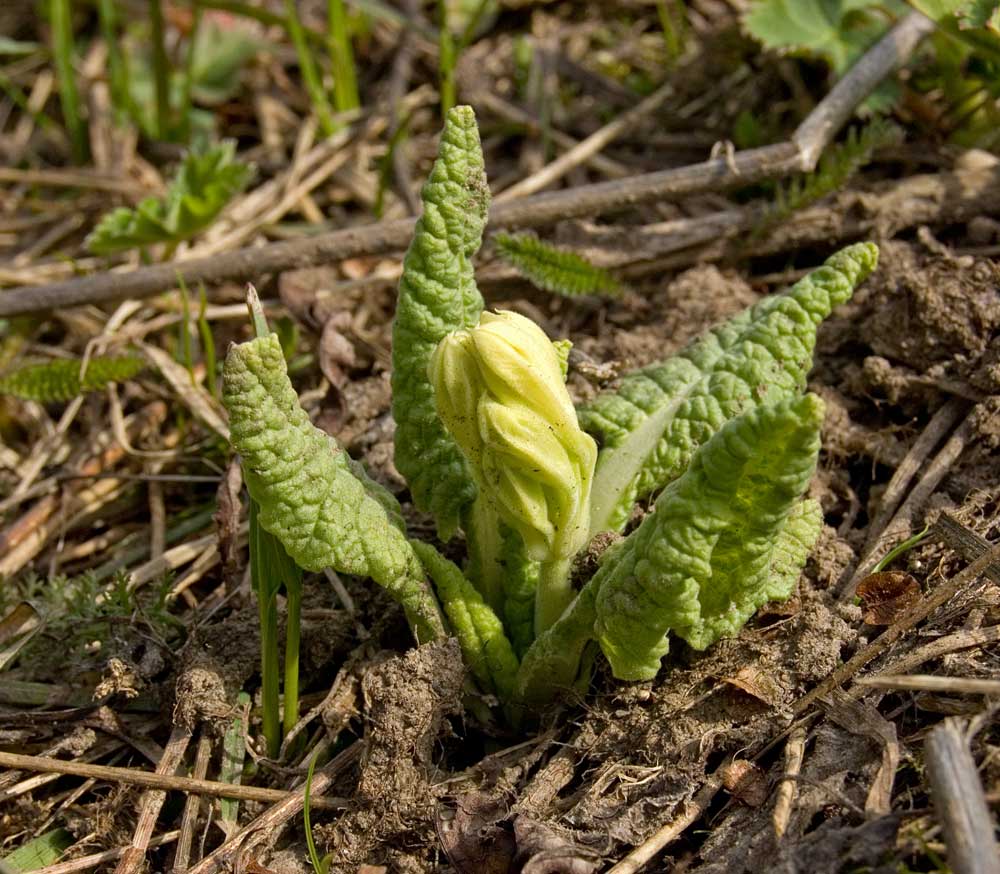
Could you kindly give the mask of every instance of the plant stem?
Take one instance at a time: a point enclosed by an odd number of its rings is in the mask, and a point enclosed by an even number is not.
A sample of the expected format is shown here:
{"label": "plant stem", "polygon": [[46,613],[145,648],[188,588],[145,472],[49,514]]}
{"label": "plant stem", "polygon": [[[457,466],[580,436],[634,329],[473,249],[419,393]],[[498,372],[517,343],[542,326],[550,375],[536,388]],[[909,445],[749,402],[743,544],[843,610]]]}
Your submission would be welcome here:
{"label": "plant stem", "polygon": [[214,336],[211,325],[206,316],[208,302],[205,288],[203,282],[200,286],[200,294],[199,311],[197,324],[202,345],[202,349],[206,370],[206,376],[210,393],[218,400],[220,396],[218,381],[216,353]]}
{"label": "plant stem", "polygon": [[540,576],[535,603],[535,632],[536,638],[549,629],[560,617],[573,600],[574,596],[570,575],[573,559],[558,559],[540,563]]}
{"label": "plant stem", "polygon": [[167,139],[170,119],[169,92],[169,62],[166,49],[164,20],[161,0],[149,0],[152,55],[156,108],[156,135],[161,140]]}
{"label": "plant stem", "polygon": [[257,595],[259,611],[261,654],[262,718],[267,755],[276,759],[280,752],[281,738],[281,725],[279,719],[279,705],[278,628],[277,620],[276,597],[279,586],[271,578],[274,567],[265,554],[267,547],[264,541],[269,536],[259,525],[257,504],[251,500],[249,535],[252,585]]}
{"label": "plant stem", "polygon": [[299,662],[301,631],[301,585],[286,585],[286,639],[284,665],[284,684],[283,688],[284,700],[283,722],[284,734],[288,735],[297,723],[299,707]]}
{"label": "plant stem", "polygon": [[499,518],[493,508],[480,492],[468,511],[464,520],[468,545],[468,576],[486,602],[500,616],[504,601],[502,554],[502,541]]}
{"label": "plant stem", "polygon": [[303,27],[299,18],[295,0],[285,0],[285,24],[295,48],[303,81],[324,136],[330,136],[336,132],[338,126],[334,120],[332,110],[321,80],[318,69],[308,44]]}
{"label": "plant stem", "polygon": [[338,112],[343,112],[357,108],[359,101],[355,63],[347,23],[343,0],[328,0],[328,24],[329,34],[328,38],[330,55],[334,74],[334,93],[335,105]]}
{"label": "plant stem", "polygon": [[54,62],[56,66],[61,106],[75,161],[79,163],[85,160],[88,151],[87,132],[80,113],[80,102],[73,63],[74,41],[72,26],[72,12],[70,0],[50,0],[49,10],[52,33]]}
{"label": "plant stem", "polygon": [[515,700],[510,709],[511,720],[517,724],[528,715],[528,710],[537,712],[538,707],[548,705],[558,693],[572,689],[581,679],[581,662],[587,643],[592,640],[596,611],[595,605],[597,589],[589,584],[584,587],[568,609],[550,629],[536,639],[522,659],[515,686]]}

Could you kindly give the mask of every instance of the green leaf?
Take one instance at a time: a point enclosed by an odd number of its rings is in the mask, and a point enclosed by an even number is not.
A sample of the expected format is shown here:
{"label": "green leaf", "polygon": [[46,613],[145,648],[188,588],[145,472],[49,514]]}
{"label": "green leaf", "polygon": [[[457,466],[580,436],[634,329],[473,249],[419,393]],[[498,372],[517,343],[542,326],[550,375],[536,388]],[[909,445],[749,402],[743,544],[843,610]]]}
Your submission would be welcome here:
{"label": "green leaf", "polygon": [[966,0],[964,7],[960,11],[960,16],[965,26],[975,28],[987,28],[995,32],[1000,31],[1000,4],[995,0]]}
{"label": "green leaf", "polygon": [[418,219],[412,243],[406,253],[393,330],[393,414],[396,421],[395,464],[408,482],[417,506],[434,514],[441,537],[446,540],[456,532],[464,509],[475,499],[476,489],[463,454],[438,418],[427,371],[434,350],[445,334],[477,325],[483,302],[473,276],[472,257],[479,248],[488,210],[489,196],[475,116],[471,108],[459,106],[448,112],[440,143],[438,158],[422,191],[423,215]]}
{"label": "green leaf", "polygon": [[222,26],[213,20],[207,21],[203,20],[194,37],[191,62],[191,96],[199,102],[210,105],[219,105],[234,96],[240,86],[240,76],[244,64],[267,45],[239,23]]}
{"label": "green leaf", "polygon": [[23,366],[0,377],[0,393],[43,403],[65,402],[84,393],[100,390],[114,382],[122,382],[132,378],[145,368],[145,360],[139,356],[130,355],[115,357],[94,357],[88,363],[81,382],[80,375],[82,361],[63,359]]}
{"label": "green leaf", "polygon": [[472,584],[467,580],[458,566],[444,557],[432,545],[417,541],[410,541],[434,582],[440,602],[448,618],[452,631],[458,640],[466,663],[485,691],[495,692],[505,701],[511,694],[518,669],[518,660],[506,635],[501,621]]}
{"label": "green leaf", "polygon": [[850,298],[855,287],[871,273],[877,261],[877,247],[865,242],[841,250],[783,294],[768,297],[692,343],[677,356],[626,376],[616,392],[600,395],[580,411],[580,423],[603,443],[592,488],[591,534],[622,528],[635,501],[660,489],[683,472],[696,449],[729,420],[761,403],[771,403],[800,394],[812,362],[817,325],[839,304]]}
{"label": "green leaf", "polygon": [[384,504],[354,472],[350,458],[334,439],[313,426],[298,400],[287,374],[285,361],[278,338],[272,334],[231,347],[224,365],[223,400],[229,413],[233,447],[242,455],[245,477],[251,497],[259,504],[259,524],[278,539],[295,562],[305,570],[318,571],[330,566],[341,572],[370,577],[401,603],[420,643],[444,636],[442,618],[426,581],[420,560]]}
{"label": "green leaf", "polygon": [[791,569],[800,565],[818,530],[815,508],[800,511],[783,537],[786,524],[813,474],[820,445],[823,404],[814,394],[793,400],[759,407],[725,425],[695,456],[688,471],[665,490],[651,513],[588,584],[597,589],[595,634],[617,678],[633,680],[653,678],[667,649],[666,634],[669,629],[697,649],[703,649],[724,635],[735,635],[759,607],[775,597],[787,597],[794,582]]}
{"label": "green leaf", "polygon": [[143,200],[135,209],[119,208],[105,215],[87,238],[86,245],[94,254],[108,254],[154,243],[176,244],[193,236],[210,225],[233,196],[245,188],[253,175],[253,168],[235,159],[235,142],[226,141],[203,152],[190,152],[185,156],[178,173],[163,199],[152,197]]}
{"label": "green leaf", "polygon": [[37,837],[0,859],[0,869],[6,874],[24,874],[48,867],[57,862],[65,851],[75,843],[71,833],[63,828],[56,828]]}
{"label": "green leaf", "polygon": [[823,513],[820,504],[809,498],[794,506],[774,544],[770,575],[764,593],[768,601],[786,601],[792,595],[808,556],[816,542],[823,525]]}
{"label": "green leaf", "polygon": [[1000,8],[994,0],[907,0],[908,4],[934,21],[943,32],[993,63],[1000,63]]}
{"label": "green leaf", "polygon": [[528,233],[514,235],[499,233],[494,237],[499,253],[531,282],[541,289],[564,296],[598,295],[611,298],[621,297],[625,286],[607,271],[594,265],[578,254],[557,248]]}
{"label": "green leaf", "polygon": [[[242,690],[237,696],[236,709],[239,715],[230,722],[224,733],[222,745],[222,753],[218,781],[234,785],[241,785],[246,754],[245,739],[247,731],[243,718],[243,713],[250,703],[250,696]],[[228,836],[238,823],[239,803],[237,799],[219,798],[220,819],[224,825],[224,830]]]}
{"label": "green leaf", "polygon": [[755,0],[744,16],[744,24],[749,33],[769,49],[818,57],[828,62],[835,73],[842,74],[885,32],[889,23],[882,11],[888,6],[890,12],[898,13],[904,8],[901,3],[870,0]]}

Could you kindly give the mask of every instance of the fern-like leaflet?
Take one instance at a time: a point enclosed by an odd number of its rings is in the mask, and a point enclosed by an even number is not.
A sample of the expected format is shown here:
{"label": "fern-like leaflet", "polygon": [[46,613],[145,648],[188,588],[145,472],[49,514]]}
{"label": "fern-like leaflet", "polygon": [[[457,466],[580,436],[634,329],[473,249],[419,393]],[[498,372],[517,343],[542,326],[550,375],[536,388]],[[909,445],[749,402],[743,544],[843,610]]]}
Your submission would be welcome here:
{"label": "fern-like leaflet", "polygon": [[524,276],[539,288],[562,296],[573,297],[584,295],[595,295],[613,298],[621,297],[625,287],[620,281],[607,271],[593,264],[585,258],[573,252],[557,248],[531,234],[511,234],[499,233],[494,238],[498,252]]}

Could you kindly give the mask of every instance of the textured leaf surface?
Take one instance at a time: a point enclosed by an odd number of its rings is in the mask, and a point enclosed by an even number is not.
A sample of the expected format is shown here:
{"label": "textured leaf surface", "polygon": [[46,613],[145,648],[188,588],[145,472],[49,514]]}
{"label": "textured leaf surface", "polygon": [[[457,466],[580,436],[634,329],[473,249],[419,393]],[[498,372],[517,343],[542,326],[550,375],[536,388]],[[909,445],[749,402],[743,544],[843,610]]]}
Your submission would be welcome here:
{"label": "textured leaf surface", "polygon": [[623,284],[607,271],[594,265],[580,255],[554,247],[530,234],[496,234],[494,240],[501,255],[537,287],[563,296],[598,295],[614,298],[621,297],[624,289]]}
{"label": "textured leaf surface", "polygon": [[506,635],[501,621],[455,564],[443,556],[431,545],[413,540],[412,545],[435,584],[438,596],[452,629],[460,644],[466,663],[485,691],[495,691],[503,700],[510,697],[518,669],[518,660]]}
{"label": "textured leaf surface", "polygon": [[463,509],[475,498],[476,490],[463,455],[438,418],[427,371],[433,351],[445,335],[477,324],[483,303],[475,283],[471,259],[479,247],[487,214],[489,197],[475,117],[470,107],[456,107],[448,113],[440,144],[438,158],[422,191],[424,211],[416,225],[414,238],[405,257],[393,333],[393,413],[397,426],[395,438],[395,463],[408,482],[417,506],[434,514],[440,535],[447,540],[457,529]]}
{"label": "textured leaf surface", "polygon": [[259,506],[259,524],[278,539],[291,557],[304,569],[317,572],[329,566],[341,572],[370,577],[385,588],[402,604],[419,641],[424,642],[444,635],[440,613],[427,584],[420,560],[386,506],[385,496],[353,474],[351,460],[334,439],[312,425],[290,384],[278,338],[274,334],[232,347],[224,368],[224,402],[229,412],[232,443],[242,457],[248,490]]}
{"label": "textured leaf surface", "polygon": [[145,366],[144,360],[137,356],[120,356],[116,357],[96,357],[89,361],[82,382],[80,378],[81,362],[77,360],[56,360],[44,363],[23,366],[4,375],[0,380],[0,393],[43,403],[64,402],[84,393],[102,389],[110,383],[128,380],[143,370]]}
{"label": "textured leaf surface", "polygon": [[727,421],[760,403],[771,403],[800,394],[812,364],[816,327],[835,306],[847,300],[857,285],[871,273],[877,261],[877,248],[868,242],[844,248],[783,294],[766,298],[723,325],[704,335],[675,357],[626,376],[616,392],[601,395],[580,411],[581,425],[603,442],[592,490],[591,534],[621,528],[635,501],[663,487],[685,470],[695,450]]}
{"label": "textured leaf surface", "polygon": [[812,394],[794,400],[760,407],[728,423],[696,454],[688,471],[663,492],[654,510],[601,568],[589,584],[597,590],[595,633],[616,677],[623,679],[646,679],[654,676],[667,649],[666,632],[671,630],[697,649],[704,649],[720,637],[735,634],[760,606],[775,597],[787,597],[794,582],[790,571],[808,550],[804,539],[817,531],[815,509],[798,512],[787,531],[786,524],[816,468],[823,412],[822,402]]}
{"label": "textured leaf surface", "polygon": [[[878,9],[888,4],[871,0],[755,0],[743,19],[747,30],[767,48],[821,57],[827,61],[836,73],[843,73],[887,28],[888,22]],[[890,11],[900,13],[905,10],[903,3],[889,1]]]}
{"label": "textured leaf surface", "polygon": [[189,152],[185,157],[177,176],[163,199],[153,197],[144,199],[135,209],[119,208],[105,215],[87,238],[86,245],[94,254],[107,254],[161,242],[176,243],[189,238],[210,225],[233,196],[244,189],[253,175],[253,168],[235,159],[235,142],[226,141],[203,152]]}

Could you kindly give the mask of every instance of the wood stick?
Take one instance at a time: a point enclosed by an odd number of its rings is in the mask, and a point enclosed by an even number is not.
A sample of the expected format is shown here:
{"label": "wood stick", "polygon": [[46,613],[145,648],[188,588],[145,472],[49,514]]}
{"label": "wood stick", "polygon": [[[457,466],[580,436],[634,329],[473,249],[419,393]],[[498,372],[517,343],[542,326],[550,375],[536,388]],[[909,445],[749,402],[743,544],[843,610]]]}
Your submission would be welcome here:
{"label": "wood stick", "polygon": [[889,690],[926,691],[946,693],[993,695],[1000,695],[1000,680],[943,676],[937,675],[906,675],[880,674],[876,676],[859,678],[855,682],[860,685]]}
{"label": "wood stick", "polygon": [[713,773],[690,801],[685,804],[680,815],[663,826],[609,870],[606,874],[634,874],[643,867],[657,854],[701,817],[710,804],[722,785],[722,767]]}
{"label": "wood stick", "polygon": [[[937,535],[949,546],[969,561],[973,560],[991,547],[988,540],[970,529],[947,513],[942,513],[934,525],[932,530]],[[991,565],[985,570],[985,575],[994,582],[1000,584],[1000,566]]]}
{"label": "wood stick", "polygon": [[925,748],[925,757],[932,798],[944,832],[949,866],[957,874],[1000,874],[1000,849],[994,835],[994,825],[984,797],[981,783],[961,723],[953,718],[949,718],[932,730]]}
{"label": "wood stick", "polygon": [[[143,793],[140,803],[139,814],[131,845],[123,853],[115,870],[115,874],[135,874],[144,866],[147,849],[160,812],[166,799],[166,792],[158,789],[150,789]],[[157,774],[167,776],[172,775],[181,763],[192,736],[190,729],[175,725],[156,770]]]}
{"label": "wood stick", "polygon": [[898,509],[859,563],[849,583],[838,597],[843,601],[852,598],[859,582],[874,570],[882,556],[889,552],[888,545],[901,542],[913,533],[913,520],[947,474],[952,471],[956,462],[975,433],[975,421],[978,406],[972,409],[930,462],[923,467],[920,477]]}
{"label": "wood stick", "polygon": [[[866,555],[873,549],[904,497],[910,481],[924,466],[927,458],[938,444],[967,413],[969,405],[960,398],[952,398],[940,408],[914,442],[894,473],[881,498],[877,515],[869,527],[862,554]],[[969,560],[975,556],[965,556]]]}
{"label": "wood stick", "polygon": [[[275,789],[202,780],[119,767],[112,767],[41,757],[0,752],[0,766],[26,771],[70,775],[170,791],[177,791],[222,798],[267,802],[280,802],[297,794]],[[317,797],[313,801],[313,807],[327,809],[339,809],[348,805],[347,799]]]}
{"label": "wood stick", "polygon": [[495,202],[500,203],[534,194],[562,178],[573,169],[604,149],[609,143],[646,118],[674,93],[673,83],[668,81],[630,110],[618,116],[535,173],[520,181],[498,195]]}
{"label": "wood stick", "polygon": [[963,629],[920,646],[893,660],[883,667],[883,672],[874,676],[908,673],[926,662],[951,653],[973,648],[991,645],[1000,642],[1000,624],[974,629]]}
{"label": "wood stick", "polygon": [[[173,861],[172,874],[183,874],[188,870],[191,849],[195,830],[199,817],[202,801],[198,795],[189,793],[182,816],[180,833]],[[193,774],[194,779],[205,779],[211,755],[212,740],[203,726],[199,737]]]}
{"label": "wood stick", "polygon": [[[692,165],[542,194],[495,205],[490,213],[490,228],[527,228],[547,225],[567,218],[594,215],[706,191],[718,191],[812,169],[816,159],[859,102],[867,96],[889,72],[905,60],[929,29],[927,18],[912,12],[868,51],[802,123],[790,141],[734,153]],[[125,273],[109,272],[39,287],[18,287],[0,294],[0,318],[76,305],[100,303],[123,298],[146,298],[172,288],[182,280],[190,286],[251,279],[285,270],[339,261],[360,255],[379,255],[404,249],[412,235],[413,219],[403,219],[336,231],[303,240],[284,241],[209,257],[151,266]]]}
{"label": "wood stick", "polygon": [[[40,869],[36,869],[35,874],[73,874],[77,872],[89,870],[105,863],[119,859],[129,849],[125,847],[119,847],[51,865]],[[179,830],[173,830],[151,839],[148,846],[150,849],[166,845],[176,840],[179,835]]]}
{"label": "wood stick", "polygon": [[[188,872],[188,874],[213,874],[225,865],[230,866],[234,858],[240,851],[244,841],[256,831],[277,828],[301,812],[304,806],[305,784],[289,793],[279,802],[242,828],[234,835]],[[321,769],[314,772],[310,790],[310,808],[319,808],[319,802],[328,800],[321,797],[332,784],[336,776],[358,758],[362,751],[363,741],[355,741]]]}
{"label": "wood stick", "polygon": [[777,790],[777,795],[772,817],[775,838],[780,841],[787,829],[798,789],[796,779],[800,774],[804,756],[806,737],[805,726],[797,725],[790,730],[785,749],[785,766],[783,776]]}

